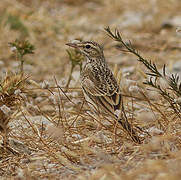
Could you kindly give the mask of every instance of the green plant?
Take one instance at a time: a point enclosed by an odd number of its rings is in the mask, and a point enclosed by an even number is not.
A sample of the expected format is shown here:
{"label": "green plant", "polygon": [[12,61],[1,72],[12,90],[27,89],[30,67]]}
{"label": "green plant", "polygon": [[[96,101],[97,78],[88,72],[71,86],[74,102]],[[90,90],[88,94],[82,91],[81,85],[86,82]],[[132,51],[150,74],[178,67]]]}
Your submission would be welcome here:
{"label": "green plant", "polygon": [[[123,51],[131,53],[137,56],[138,59],[137,60],[143,64],[149,71],[147,74],[148,78],[144,83],[145,84],[152,87],[153,88],[155,88],[160,94],[170,105],[170,106],[179,117],[180,117],[181,108],[181,104],[176,100],[181,97],[181,82],[179,82],[179,76],[176,74],[167,75],[166,71],[166,67],[165,64],[162,68],[162,72],[159,71],[156,64],[154,63],[150,60],[148,60],[142,57],[139,52],[135,49],[130,41],[127,43],[125,42],[120,34],[119,30],[117,28],[113,33],[109,27],[108,27],[104,29],[112,39],[122,44],[123,46],[126,50],[123,50]],[[164,88],[162,87],[160,82],[159,79],[163,79],[168,85],[168,88]]]}
{"label": "green plant", "polygon": [[20,31],[23,37],[27,37],[29,33],[28,34],[28,30],[27,28],[22,22],[18,16],[16,16],[9,14],[5,23],[5,24],[9,24],[11,29],[14,30]]}
{"label": "green plant", "polygon": [[72,77],[72,73],[74,69],[77,65],[80,67],[80,71],[82,67],[82,62],[83,58],[82,54],[77,50],[73,49],[70,50],[66,50],[69,57],[69,61],[71,62],[71,68],[70,73],[66,86],[66,88],[68,88]]}
{"label": "green plant", "polygon": [[20,67],[20,72],[23,73],[24,55],[25,56],[27,54],[33,54],[35,49],[35,47],[27,40],[21,41],[17,39],[13,42],[10,42],[9,44],[12,48],[12,50],[16,52],[16,56],[17,56],[16,58],[21,62]]}

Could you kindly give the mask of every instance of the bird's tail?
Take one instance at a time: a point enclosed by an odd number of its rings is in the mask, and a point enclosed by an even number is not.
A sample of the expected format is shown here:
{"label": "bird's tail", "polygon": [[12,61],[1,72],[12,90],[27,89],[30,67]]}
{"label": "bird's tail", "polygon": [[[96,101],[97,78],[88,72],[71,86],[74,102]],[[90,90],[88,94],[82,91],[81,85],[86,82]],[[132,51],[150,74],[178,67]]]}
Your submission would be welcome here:
{"label": "bird's tail", "polygon": [[124,119],[119,119],[118,121],[122,126],[128,133],[134,142],[141,144],[141,141],[139,137],[135,131],[132,126],[128,121],[126,118],[122,118]]}

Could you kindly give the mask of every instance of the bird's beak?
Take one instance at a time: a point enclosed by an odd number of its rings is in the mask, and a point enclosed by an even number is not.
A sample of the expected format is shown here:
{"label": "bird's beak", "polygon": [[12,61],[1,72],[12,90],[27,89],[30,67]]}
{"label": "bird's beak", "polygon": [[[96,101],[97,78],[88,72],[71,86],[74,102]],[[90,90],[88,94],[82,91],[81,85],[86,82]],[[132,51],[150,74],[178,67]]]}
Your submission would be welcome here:
{"label": "bird's beak", "polygon": [[66,45],[74,48],[78,48],[79,46],[75,43],[66,43]]}

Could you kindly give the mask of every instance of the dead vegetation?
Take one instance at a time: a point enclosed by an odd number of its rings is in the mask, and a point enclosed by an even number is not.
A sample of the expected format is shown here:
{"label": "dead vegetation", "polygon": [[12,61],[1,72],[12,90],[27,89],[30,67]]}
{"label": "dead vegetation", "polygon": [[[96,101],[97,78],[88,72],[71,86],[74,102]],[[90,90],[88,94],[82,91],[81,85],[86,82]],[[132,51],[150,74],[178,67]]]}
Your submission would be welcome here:
{"label": "dead vegetation", "polygon": [[[145,1],[138,0],[134,2],[121,0],[89,1],[85,2],[81,0],[77,1],[66,0],[62,1],[55,0],[49,1],[34,0],[30,1],[19,0],[15,1],[6,0],[1,2],[0,9],[1,16],[0,21],[0,42],[0,65],[1,69],[0,78],[0,176],[5,179],[113,179],[180,179],[181,162],[180,158],[181,150],[180,132],[181,124],[180,120],[181,112],[181,89],[179,65],[175,65],[176,61],[180,59],[180,36],[175,32],[179,20],[179,1]],[[130,123],[137,129],[143,144],[135,144],[122,128],[108,117],[102,116],[96,117],[89,112],[89,108],[84,100],[79,84],[79,73],[82,57],[77,51],[66,50],[65,43],[73,39],[93,39],[104,44],[107,59],[121,85],[124,100],[125,112]],[[104,30],[108,25],[111,27]],[[159,15],[164,13],[164,17]]]}

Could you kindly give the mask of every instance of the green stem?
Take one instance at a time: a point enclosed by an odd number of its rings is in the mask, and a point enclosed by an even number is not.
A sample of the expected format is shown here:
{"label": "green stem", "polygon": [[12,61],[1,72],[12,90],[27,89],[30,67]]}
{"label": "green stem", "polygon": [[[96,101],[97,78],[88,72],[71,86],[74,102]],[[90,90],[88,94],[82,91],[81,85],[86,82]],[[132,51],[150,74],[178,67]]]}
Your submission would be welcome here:
{"label": "green stem", "polygon": [[66,85],[66,90],[69,86],[70,82],[72,78],[72,73],[75,66],[75,65],[72,64],[72,65],[69,77]]}
{"label": "green stem", "polygon": [[18,53],[18,59],[19,59],[21,63],[20,64],[20,73],[22,73],[23,75],[24,70],[24,66],[23,68],[24,64],[23,55],[20,53]]}

